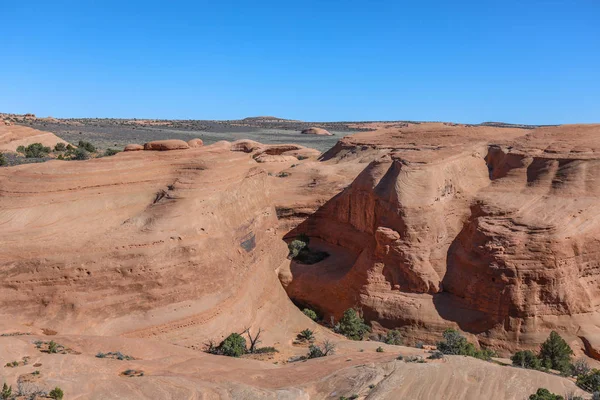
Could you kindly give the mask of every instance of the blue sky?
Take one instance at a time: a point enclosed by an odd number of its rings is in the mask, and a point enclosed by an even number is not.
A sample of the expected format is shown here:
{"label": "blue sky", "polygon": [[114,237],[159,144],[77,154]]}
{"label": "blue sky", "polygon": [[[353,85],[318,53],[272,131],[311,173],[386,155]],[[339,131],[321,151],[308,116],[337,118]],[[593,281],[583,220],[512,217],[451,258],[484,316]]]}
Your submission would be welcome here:
{"label": "blue sky", "polygon": [[0,112],[27,113],[59,117],[107,117],[231,119],[262,115],[317,121],[348,120],[434,120],[464,122],[501,121],[517,123],[555,123],[600,122],[600,0],[414,1],[355,0],[253,1],[30,1],[0,0]]}

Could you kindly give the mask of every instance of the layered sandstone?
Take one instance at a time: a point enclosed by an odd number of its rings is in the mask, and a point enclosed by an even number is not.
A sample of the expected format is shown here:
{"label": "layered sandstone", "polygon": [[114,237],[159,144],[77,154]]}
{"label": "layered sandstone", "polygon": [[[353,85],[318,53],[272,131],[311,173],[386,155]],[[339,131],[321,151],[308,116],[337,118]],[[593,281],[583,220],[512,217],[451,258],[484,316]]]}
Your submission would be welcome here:
{"label": "layered sandstone", "polygon": [[291,232],[289,238],[303,231],[313,238],[316,248],[330,252],[331,256],[317,265],[307,266],[293,263],[280,269],[280,277],[291,297],[338,319],[347,307],[361,308],[366,318],[385,328],[400,328],[416,340],[430,339],[447,327],[457,327],[478,337],[482,344],[513,350],[518,347],[533,347],[545,339],[551,329],[560,330],[579,347],[584,347],[581,337],[592,347],[597,346],[597,262],[595,257],[599,231],[596,182],[597,176],[599,126],[563,126],[531,130],[439,124],[421,124],[382,129],[345,138],[321,158],[326,163],[369,163],[352,184],[328,202]]}

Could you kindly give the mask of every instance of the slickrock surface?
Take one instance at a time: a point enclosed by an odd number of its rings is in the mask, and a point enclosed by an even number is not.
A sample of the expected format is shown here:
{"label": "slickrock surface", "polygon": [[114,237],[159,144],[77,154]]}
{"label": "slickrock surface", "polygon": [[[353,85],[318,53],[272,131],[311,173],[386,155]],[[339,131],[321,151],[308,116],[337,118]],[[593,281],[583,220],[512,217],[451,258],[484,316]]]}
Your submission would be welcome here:
{"label": "slickrock surface", "polygon": [[[29,355],[32,363],[41,363],[39,384],[45,388],[61,386],[70,398],[181,399],[185,398],[276,399],[334,399],[355,394],[372,399],[417,398],[421,399],[488,398],[523,399],[542,386],[562,395],[576,390],[573,381],[545,373],[495,365],[470,358],[454,357],[422,364],[394,360],[398,354],[428,356],[424,350],[384,345],[385,353],[374,352],[380,342],[350,342],[306,318],[289,297],[337,319],[346,308],[359,307],[376,330],[400,328],[409,342],[434,342],[445,327],[459,327],[473,339],[501,351],[535,347],[555,328],[577,351],[596,357],[600,346],[598,311],[599,168],[600,126],[567,126],[526,129],[436,123],[418,124],[401,123],[346,137],[325,154],[297,145],[268,145],[246,140],[195,147],[169,140],[149,147],[184,151],[130,151],[86,161],[57,161],[0,168],[0,333],[26,332],[32,335],[0,337],[0,365]],[[261,345],[276,347],[280,352],[263,360],[214,356],[201,352],[207,342],[247,328],[264,330]],[[305,327],[315,330],[318,342],[331,338],[338,346],[336,356],[287,364],[289,357],[307,354],[307,347],[291,343]],[[285,240],[307,232],[311,248],[331,254],[318,264],[305,265],[289,260]],[[41,353],[32,342],[36,340],[54,340],[74,350],[63,355]],[[35,367],[5,368],[4,377],[11,385]],[[136,358],[128,361],[95,358],[97,352],[121,351]],[[128,368],[143,371],[145,376],[130,378],[119,375]]]}
{"label": "slickrock surface", "polygon": [[45,146],[53,148],[58,143],[63,143],[67,144],[67,142],[49,132],[45,132],[23,126],[12,124],[0,123],[0,151],[8,151],[15,152],[19,146],[27,146],[34,143],[40,143]]}

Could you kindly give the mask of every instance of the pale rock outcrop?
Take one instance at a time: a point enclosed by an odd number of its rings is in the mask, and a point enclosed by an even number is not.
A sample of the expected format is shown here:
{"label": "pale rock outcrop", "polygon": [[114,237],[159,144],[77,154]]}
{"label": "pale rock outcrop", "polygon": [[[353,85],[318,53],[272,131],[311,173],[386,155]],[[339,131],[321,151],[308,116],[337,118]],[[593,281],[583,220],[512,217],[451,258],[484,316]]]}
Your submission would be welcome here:
{"label": "pale rock outcrop", "polygon": [[187,143],[190,148],[196,148],[201,147],[204,145],[202,139],[196,138],[187,142]]}
{"label": "pale rock outcrop", "polygon": [[312,128],[305,129],[300,132],[303,134],[316,135],[320,135],[331,136],[333,135],[328,131],[326,129],[315,127],[310,127]]}
{"label": "pale rock outcrop", "polygon": [[143,145],[135,144],[129,144],[124,148],[124,152],[140,151],[144,150],[144,146]]}
{"label": "pale rock outcrop", "polygon": [[149,142],[144,144],[144,150],[159,151],[164,151],[177,150],[188,149],[191,147],[185,141],[181,140],[173,139],[163,140]]}

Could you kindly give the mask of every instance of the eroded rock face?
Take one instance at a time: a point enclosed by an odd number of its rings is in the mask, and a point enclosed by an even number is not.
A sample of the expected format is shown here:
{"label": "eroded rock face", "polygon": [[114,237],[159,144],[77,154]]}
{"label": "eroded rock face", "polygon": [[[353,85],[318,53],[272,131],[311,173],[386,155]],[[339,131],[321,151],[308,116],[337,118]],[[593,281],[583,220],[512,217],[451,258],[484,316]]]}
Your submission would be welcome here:
{"label": "eroded rock face", "polygon": [[203,142],[202,139],[196,138],[187,142],[187,143],[190,148],[194,148],[201,147],[203,146]]}
{"label": "eroded rock face", "polygon": [[596,156],[600,126],[541,128],[533,131],[435,124],[425,124],[363,133],[344,139],[322,158],[329,163],[364,162],[374,158],[347,189],[332,199],[290,233],[290,238],[302,231],[321,241],[320,247],[333,255],[315,266],[305,266],[294,263],[280,273],[290,296],[337,318],[349,307],[362,308],[365,317],[387,328],[403,328],[408,336],[422,340],[452,326],[478,336],[481,343],[501,348],[533,347],[545,339],[551,329],[557,329],[573,340],[581,336],[592,338],[598,334],[599,261],[596,256],[600,231],[597,179],[600,175],[600,160]]}

